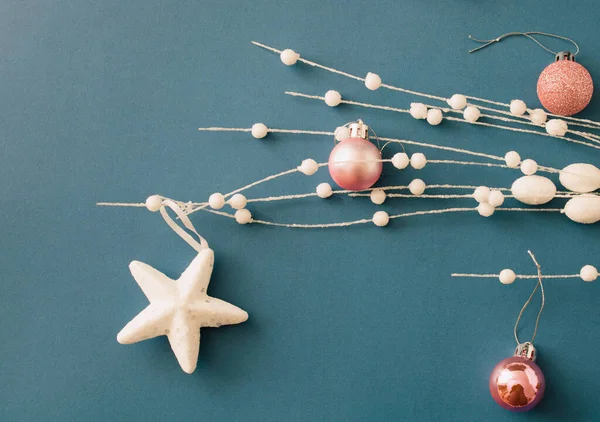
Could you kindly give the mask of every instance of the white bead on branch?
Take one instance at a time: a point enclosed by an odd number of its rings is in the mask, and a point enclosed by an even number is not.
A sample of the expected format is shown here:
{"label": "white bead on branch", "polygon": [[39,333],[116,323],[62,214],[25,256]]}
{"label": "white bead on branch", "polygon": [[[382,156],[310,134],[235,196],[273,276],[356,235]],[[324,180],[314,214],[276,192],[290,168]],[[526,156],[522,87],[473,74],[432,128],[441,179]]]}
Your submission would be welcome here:
{"label": "white bead on branch", "polygon": [[418,196],[424,193],[424,192],[426,188],[426,184],[420,179],[415,179],[410,182],[409,186],[409,190],[413,195]]}
{"label": "white bead on branch", "polygon": [[451,108],[455,110],[461,110],[465,108],[467,104],[467,99],[464,95],[460,94],[454,94],[451,98],[447,100],[448,106],[449,104]]}
{"label": "white bead on branch", "polygon": [[442,122],[443,118],[443,115],[441,110],[437,109],[428,109],[426,119],[429,124],[434,126],[438,125]]}
{"label": "white bead on branch", "polygon": [[595,267],[591,265],[585,265],[581,270],[580,272],[580,276],[582,280],[587,282],[591,282],[597,279],[598,275],[598,271],[597,271],[596,267]]}
{"label": "white bead on branch", "polygon": [[509,107],[511,113],[515,116],[520,116],[524,115],[527,110],[527,107],[525,103],[521,100],[515,99],[517,100],[512,100]]}
{"label": "white bead on branch", "polygon": [[382,83],[382,81],[379,75],[378,75],[374,73],[370,72],[366,75],[365,82],[365,86],[370,90],[376,90],[381,87]]}
{"label": "white bead on branch", "polygon": [[473,106],[467,106],[464,111],[463,116],[466,121],[470,123],[474,123],[478,121],[481,115],[481,113],[479,109]]}
{"label": "white bead on branch", "polygon": [[561,184],[566,188],[574,192],[583,193],[592,192],[600,188],[600,169],[593,165],[584,163],[576,163],[565,167],[560,171],[559,178]]}
{"label": "white bead on branch", "polygon": [[208,201],[211,208],[216,210],[220,209],[224,206],[226,201],[225,200],[224,196],[220,193],[214,193],[210,196]]}
{"label": "white bead on branch", "polygon": [[233,195],[228,201],[229,205],[234,209],[238,209],[237,210],[241,209],[245,207],[247,203],[247,198],[243,195],[238,193],[238,194]]}
{"label": "white bead on branch", "polygon": [[240,209],[235,212],[235,218],[238,223],[243,225],[246,224],[251,223],[252,219],[252,216],[249,210],[245,209]]}
{"label": "white bead on branch", "polygon": [[373,215],[372,220],[373,222],[376,226],[381,227],[387,226],[388,223],[390,218],[388,214],[384,211],[378,211]]}
{"label": "white bead on branch", "polygon": [[529,117],[532,123],[536,125],[543,125],[547,120],[547,113],[542,109],[537,109],[531,110],[529,113]]}
{"label": "white bead on branch", "polygon": [[325,95],[325,100],[324,100],[327,105],[331,107],[335,107],[339,105],[342,101],[342,97],[340,93],[337,91],[333,90],[329,90]]}
{"label": "white bead on branch", "polygon": [[321,198],[327,198],[331,197],[333,193],[332,188],[329,183],[322,183],[317,186],[316,191],[317,195]]}
{"label": "white bead on branch", "polygon": [[567,133],[568,129],[568,125],[564,120],[558,119],[552,119],[547,122],[545,127],[548,134],[555,136],[562,137]]}
{"label": "white bead on branch", "polygon": [[375,190],[371,191],[370,197],[371,201],[375,204],[380,205],[384,203],[386,199],[386,194],[384,190],[380,189],[373,189]]}
{"label": "white bead on branch", "polygon": [[514,271],[510,269],[505,269],[501,271],[499,275],[499,279],[502,284],[511,284],[515,281],[516,277],[516,275]]}
{"label": "white bead on branch", "polygon": [[519,154],[515,151],[510,151],[506,153],[505,158],[506,165],[511,168],[518,168],[521,162],[521,158]]}
{"label": "white bead on branch", "polygon": [[318,165],[316,161],[312,159],[305,159],[298,168],[300,172],[304,174],[309,176],[312,175],[317,172],[318,168]]}
{"label": "white bead on branch", "polygon": [[342,126],[335,129],[334,134],[336,140],[341,142],[342,141],[349,138],[350,136],[350,132],[348,127]]}
{"label": "white bead on branch", "polygon": [[406,153],[396,153],[392,158],[392,164],[398,169],[404,169],[408,166],[411,161]]}
{"label": "white bead on branch", "polygon": [[413,118],[418,119],[426,119],[428,115],[428,110],[426,106],[424,104],[420,103],[411,103],[409,112]]}
{"label": "white bead on branch", "polygon": [[422,169],[426,166],[427,162],[426,156],[422,153],[413,153],[410,159],[410,163],[413,168],[418,170]]}
{"label": "white bead on branch", "polygon": [[527,175],[521,177],[514,182],[511,187],[511,191],[515,199],[529,205],[540,205],[551,201],[556,196],[556,187],[552,181],[545,177],[537,175]]}
{"label": "white bead on branch", "polygon": [[600,221],[600,196],[589,194],[582,194],[570,199],[566,204],[564,210],[565,215],[573,221],[583,224],[592,224]]}
{"label": "white bead on branch", "polygon": [[152,212],[154,212],[158,211],[161,207],[163,203],[163,199],[161,196],[157,195],[152,195],[147,198],[145,204],[146,208]]}
{"label": "white bead on branch", "polygon": [[267,135],[268,131],[268,128],[262,123],[256,123],[252,126],[251,131],[251,133],[253,137],[259,139],[263,138]]}
{"label": "white bead on branch", "polygon": [[284,49],[280,54],[280,58],[283,63],[288,66],[290,66],[296,64],[296,63],[300,57],[300,55],[293,50],[291,49]]}
{"label": "white bead on branch", "polygon": [[534,174],[537,172],[538,168],[537,162],[531,159],[525,159],[521,164],[520,166],[522,173],[529,176]]}

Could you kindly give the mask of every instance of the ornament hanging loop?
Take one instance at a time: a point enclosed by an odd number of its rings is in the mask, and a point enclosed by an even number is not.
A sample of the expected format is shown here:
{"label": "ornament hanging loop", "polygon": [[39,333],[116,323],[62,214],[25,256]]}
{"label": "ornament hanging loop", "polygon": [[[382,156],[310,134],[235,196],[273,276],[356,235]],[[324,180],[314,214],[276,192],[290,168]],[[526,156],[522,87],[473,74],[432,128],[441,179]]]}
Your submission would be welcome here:
{"label": "ornament hanging loop", "polygon": [[502,35],[494,39],[486,40],[477,39],[470,35],[468,38],[472,40],[484,44],[469,51],[469,53],[473,53],[482,49],[494,43],[499,42],[508,37],[515,36],[523,36],[528,38],[535,42],[539,46],[546,51],[558,57],[559,53],[551,50],[544,45],[532,35],[537,35],[555,38],[570,42],[574,45],[576,49],[575,53],[568,53],[574,58],[580,51],[578,44],[573,39],[566,37],[554,34],[536,31],[530,31],[526,32],[510,32]]}
{"label": "ornament hanging loop", "polygon": [[[517,351],[521,350],[521,352],[529,350],[523,348],[533,348],[533,344],[532,344],[536,337],[540,319],[542,313],[545,305],[545,295],[542,277],[541,268],[535,257],[531,251],[527,251],[536,266],[537,270],[538,282],[522,308],[519,314],[514,327],[514,336],[517,343]],[[521,343],[518,337],[518,326],[522,316],[538,289],[541,291],[541,305],[536,319],[535,326],[532,338],[529,342]],[[535,349],[532,350],[533,356],[535,356]]]}
{"label": "ornament hanging loop", "polygon": [[[179,204],[171,199],[162,198],[157,195],[150,198],[156,198],[160,200],[157,208],[148,208],[152,211],[160,211],[161,215],[169,227],[196,251],[200,252],[205,249],[209,248],[208,242],[197,232],[194,226],[189,218],[181,208]],[[175,222],[167,212],[167,208],[170,208],[177,216],[185,228],[195,235],[196,239],[186,231],[180,225]]]}

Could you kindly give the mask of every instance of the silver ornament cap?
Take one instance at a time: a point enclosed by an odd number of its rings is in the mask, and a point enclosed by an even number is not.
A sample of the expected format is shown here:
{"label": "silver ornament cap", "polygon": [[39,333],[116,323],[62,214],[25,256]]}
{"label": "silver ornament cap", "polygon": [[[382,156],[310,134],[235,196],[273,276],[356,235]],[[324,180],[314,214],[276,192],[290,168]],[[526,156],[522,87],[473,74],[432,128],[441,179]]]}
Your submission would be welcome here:
{"label": "silver ornament cap", "polygon": [[367,140],[369,139],[368,132],[369,134],[369,126],[363,123],[360,119],[355,122],[348,125],[349,133],[351,138],[359,138]]}
{"label": "silver ornament cap", "polygon": [[560,51],[562,52],[558,52],[555,56],[555,61],[560,61],[564,60],[567,61],[571,61],[575,62],[575,55],[568,51]]}

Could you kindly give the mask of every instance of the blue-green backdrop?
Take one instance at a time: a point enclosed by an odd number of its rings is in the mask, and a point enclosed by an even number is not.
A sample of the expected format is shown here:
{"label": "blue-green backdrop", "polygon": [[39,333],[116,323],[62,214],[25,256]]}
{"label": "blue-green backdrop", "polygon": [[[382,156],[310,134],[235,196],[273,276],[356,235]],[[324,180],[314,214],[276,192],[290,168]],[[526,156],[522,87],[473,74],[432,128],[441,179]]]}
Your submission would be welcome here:
{"label": "blue-green backdrop", "polygon": [[[279,135],[257,140],[245,133],[198,133],[196,127],[213,125],[247,127],[259,120],[272,127],[330,130],[360,116],[381,135],[451,145],[502,155],[511,148],[554,168],[578,161],[597,162],[599,151],[549,138],[447,122],[435,128],[404,115],[349,107],[328,108],[321,103],[284,96],[285,89],[319,95],[334,88],[350,99],[406,108],[416,98],[386,90],[368,91],[360,83],[301,65],[288,69],[275,55],[251,46],[251,39],[300,52],[303,56],[362,76],[372,70],[392,84],[445,96],[459,92],[507,102],[517,97],[536,107],[536,76],[554,58],[526,39],[512,38],[471,56],[466,51],[474,46],[466,36],[492,37],[514,30],[542,30],[574,37],[583,48],[578,60],[600,81],[599,11],[597,1],[431,1],[423,0],[321,1],[156,1],[5,0],[0,6],[0,198],[0,322],[0,421],[309,420],[505,421],[516,420],[594,420],[600,412],[598,347],[600,285],[577,280],[547,281],[547,305],[536,342],[547,381],[546,399],[529,414],[510,414],[493,403],[486,383],[493,364],[513,352],[512,324],[535,281],[527,279],[506,287],[491,279],[451,279],[451,271],[495,273],[508,266],[523,274],[535,272],[526,250],[532,248],[547,273],[577,273],[584,264],[598,265],[598,226],[579,226],[560,214],[500,213],[486,220],[475,213],[396,220],[383,229],[372,226],[310,231],[239,225],[229,219],[199,212],[192,220],[217,253],[210,293],[248,310],[250,321],[237,326],[203,330],[199,366],[193,376],[182,373],[164,337],[125,347],[116,342],[116,333],[148,303],[126,267],[131,260],[140,259],[176,278],[193,257],[193,251],[164,224],[159,216],[143,209],[95,207],[97,201],[142,201],[153,192],[184,200],[203,200],[214,191],[227,192],[262,177],[293,167],[308,156],[324,162],[332,146],[331,138]],[[313,199],[251,206],[255,216],[276,221],[318,223],[368,217],[378,208],[365,198]],[[462,183],[509,187],[519,172],[431,165],[420,171],[386,169],[385,182],[406,183],[417,176],[429,183]],[[324,169],[312,177],[295,175],[248,191],[248,197],[307,192],[330,177]],[[448,202],[396,198],[381,207],[391,213],[448,206]],[[437,151],[407,147],[433,158],[463,158]],[[523,337],[531,333],[535,310],[525,314]],[[597,118],[600,95],[581,116]],[[569,48],[563,41],[547,40],[551,49]],[[392,145],[385,148],[389,155],[400,150]],[[459,200],[451,205],[476,204]]]}

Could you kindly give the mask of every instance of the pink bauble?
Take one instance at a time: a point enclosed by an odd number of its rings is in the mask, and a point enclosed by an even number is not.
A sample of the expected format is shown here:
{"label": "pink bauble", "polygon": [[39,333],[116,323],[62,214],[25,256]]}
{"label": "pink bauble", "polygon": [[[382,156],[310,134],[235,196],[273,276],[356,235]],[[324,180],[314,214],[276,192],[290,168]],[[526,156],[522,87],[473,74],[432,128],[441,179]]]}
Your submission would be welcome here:
{"label": "pink bauble", "polygon": [[552,113],[563,116],[571,116],[583,110],[590,102],[593,92],[593,82],[590,74],[582,65],[571,60],[560,60],[551,64],[544,69],[540,75],[537,86],[537,92],[539,100],[546,109]]}
{"label": "pink bauble", "polygon": [[533,408],[542,400],[545,389],[545,378],[539,366],[531,360],[524,357],[515,356],[503,360],[495,366],[490,377],[489,384],[491,394],[494,400],[502,407],[509,410],[517,412],[527,411]]}
{"label": "pink bauble", "polygon": [[333,179],[341,188],[354,191],[366,189],[374,185],[380,177],[382,172],[382,156],[380,151],[374,144],[367,140],[355,137],[343,140],[334,147],[329,157],[328,165],[330,174]]}

